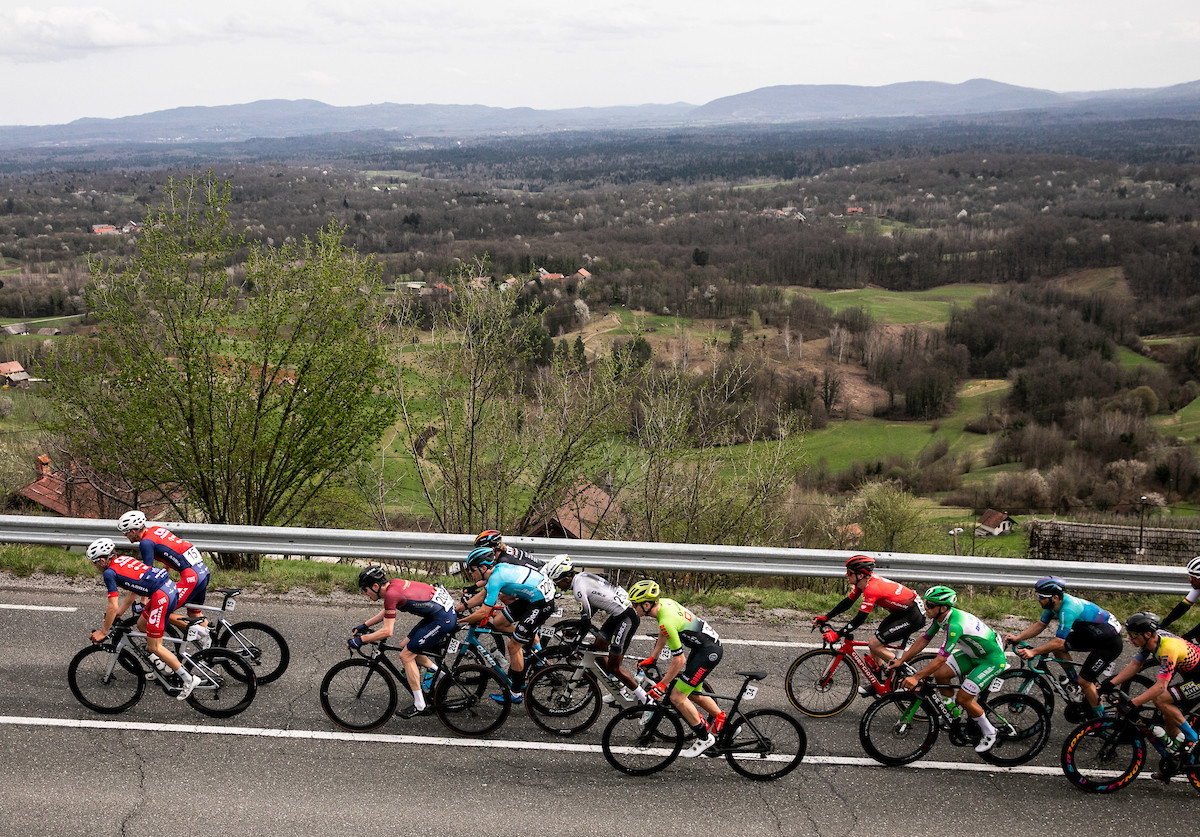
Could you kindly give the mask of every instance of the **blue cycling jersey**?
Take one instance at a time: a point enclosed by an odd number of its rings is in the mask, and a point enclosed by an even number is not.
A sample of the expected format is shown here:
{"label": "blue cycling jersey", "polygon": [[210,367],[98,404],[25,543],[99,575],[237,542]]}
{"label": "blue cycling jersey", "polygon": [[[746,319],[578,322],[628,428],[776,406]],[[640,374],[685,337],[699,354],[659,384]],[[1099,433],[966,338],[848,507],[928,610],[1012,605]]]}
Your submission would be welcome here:
{"label": "blue cycling jersey", "polygon": [[530,568],[508,563],[496,563],[486,584],[484,605],[495,607],[501,594],[531,602],[540,602],[552,600],[555,594],[555,585],[540,573]]}
{"label": "blue cycling jersey", "polygon": [[1050,609],[1044,609],[1039,621],[1047,625],[1056,620],[1059,626],[1055,634],[1057,638],[1066,639],[1076,623],[1093,623],[1100,626],[1107,625],[1113,629],[1114,634],[1120,631],[1120,623],[1112,614],[1090,601],[1064,593],[1062,602],[1057,613]]}

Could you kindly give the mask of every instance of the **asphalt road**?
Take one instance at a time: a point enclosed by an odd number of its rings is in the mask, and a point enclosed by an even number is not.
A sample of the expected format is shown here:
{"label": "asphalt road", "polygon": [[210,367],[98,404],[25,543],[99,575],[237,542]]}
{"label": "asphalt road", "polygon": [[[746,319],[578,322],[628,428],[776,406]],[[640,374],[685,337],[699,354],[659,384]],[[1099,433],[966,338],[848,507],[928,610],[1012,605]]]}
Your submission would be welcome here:
{"label": "asphalt road", "polygon": [[[237,616],[269,622],[285,634],[292,649],[291,667],[281,680],[262,687],[249,710],[225,721],[208,718],[152,689],[124,716],[97,716],[76,703],[66,683],[66,665],[103,614],[103,593],[86,590],[41,594],[25,589],[0,589],[0,835],[280,834],[390,834],[619,835],[666,830],[727,835],[942,835],[959,831],[975,835],[1178,832],[1184,817],[1197,811],[1197,791],[1181,781],[1166,787],[1147,778],[1110,797],[1093,797],[1074,790],[1058,771],[1058,753],[1068,725],[1058,716],[1050,745],[1033,764],[1008,771],[984,764],[969,749],[952,747],[944,734],[926,760],[908,768],[885,769],[864,757],[856,734],[863,701],[831,720],[801,718],[809,737],[808,755],[799,769],[775,783],[755,783],[736,776],[722,759],[678,760],[661,774],[639,780],[610,769],[598,748],[604,720],[578,738],[563,740],[542,733],[518,710],[492,739],[483,742],[454,738],[433,718],[393,721],[374,734],[344,734],[326,719],[317,700],[318,683],[329,666],[343,657],[348,628],[372,612],[370,605],[252,599],[241,602]],[[735,689],[737,670],[762,669],[772,672],[753,704],[789,709],[781,675],[811,636],[804,625],[713,619],[728,647],[714,681],[720,693]]]}

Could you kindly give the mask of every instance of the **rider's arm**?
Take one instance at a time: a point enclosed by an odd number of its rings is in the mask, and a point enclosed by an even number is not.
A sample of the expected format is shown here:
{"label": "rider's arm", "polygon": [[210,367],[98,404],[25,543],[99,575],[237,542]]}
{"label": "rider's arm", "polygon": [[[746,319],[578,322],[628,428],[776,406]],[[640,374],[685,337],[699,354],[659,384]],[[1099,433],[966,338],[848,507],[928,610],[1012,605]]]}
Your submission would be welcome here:
{"label": "rider's arm", "polygon": [[1066,647],[1066,640],[1058,637],[1053,637],[1045,643],[1041,645],[1028,650],[1029,657],[1036,656],[1064,651]]}
{"label": "rider's arm", "polygon": [[1185,598],[1178,603],[1166,616],[1160,623],[1160,627],[1166,628],[1183,615],[1190,609],[1191,603]]}
{"label": "rider's arm", "polygon": [[119,598],[116,595],[108,597],[102,627],[97,631],[93,633],[93,639],[97,633],[102,634],[101,639],[108,634],[112,627],[120,612]]}
{"label": "rider's arm", "polygon": [[1118,686],[1136,674],[1140,672],[1143,664],[1141,660],[1135,659],[1129,663],[1108,681],[1114,686]]}
{"label": "rider's arm", "polygon": [[685,656],[682,654],[677,654],[672,656],[666,672],[660,681],[664,691],[683,670],[685,663]]}
{"label": "rider's arm", "polygon": [[483,605],[467,616],[459,620],[460,623],[471,625],[478,624],[483,625],[490,618],[495,608],[493,605]]}
{"label": "rider's arm", "polygon": [[1038,635],[1046,628],[1047,623],[1040,620],[1033,623],[1024,630],[1017,634],[1009,634],[1005,636],[1005,643],[1011,643],[1020,642]]}
{"label": "rider's arm", "polygon": [[894,659],[889,667],[896,667],[903,663],[906,663],[924,649],[931,640],[923,634],[916,638],[904,652],[904,653]]}
{"label": "rider's arm", "polygon": [[382,621],[382,624],[380,628],[368,634],[362,635],[361,640],[366,643],[389,639],[392,636],[394,631],[395,617],[389,618],[385,617],[382,612],[363,623],[369,627]]}
{"label": "rider's arm", "polygon": [[826,621],[846,611],[851,606],[852,602],[849,597],[845,597],[828,612],[825,616]]}

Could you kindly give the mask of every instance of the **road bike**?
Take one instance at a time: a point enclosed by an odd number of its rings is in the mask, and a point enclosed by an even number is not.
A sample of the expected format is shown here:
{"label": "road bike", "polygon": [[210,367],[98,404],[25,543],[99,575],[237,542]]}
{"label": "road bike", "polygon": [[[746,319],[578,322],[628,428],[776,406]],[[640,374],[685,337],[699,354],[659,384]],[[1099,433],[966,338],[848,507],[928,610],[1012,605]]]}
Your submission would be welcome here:
{"label": "road bike", "polygon": [[[67,672],[70,689],[79,702],[93,711],[104,714],[119,714],[133,707],[144,695],[147,683],[156,683],[164,693],[173,697],[179,693],[182,685],[175,673],[159,671],[144,644],[146,633],[134,630],[138,617],[128,617],[114,623],[108,637],[102,642],[84,647],[71,660]],[[171,644],[184,669],[200,681],[186,700],[193,709],[213,717],[230,717],[243,711],[253,702],[257,689],[257,682],[251,667],[235,653],[223,648],[213,647],[193,653],[187,652],[184,641],[164,635],[163,641]]]}
{"label": "road bike", "polygon": [[[1113,793],[1129,785],[1143,769],[1151,747],[1159,756],[1159,772],[1183,776],[1200,791],[1200,764],[1195,753],[1180,754],[1169,751],[1167,742],[1155,730],[1161,730],[1161,714],[1152,705],[1130,714],[1110,714],[1084,722],[1069,733],[1062,747],[1060,763],[1066,778],[1079,790],[1095,794]],[[1200,723],[1200,714],[1193,710],[1187,714],[1191,726]],[[1107,696],[1106,701],[1118,704],[1124,698],[1117,696]]]}
{"label": "road bike", "polygon": [[[208,628],[213,646],[225,648],[237,654],[250,665],[260,685],[276,681],[286,670],[290,660],[290,652],[286,640],[275,628],[261,622],[249,620],[232,623],[225,619],[225,614],[234,610],[237,604],[236,599],[242,592],[242,588],[218,588],[215,592],[223,596],[222,605],[187,605],[216,615],[214,619],[210,617]],[[174,636],[183,636],[173,625],[170,631]]]}
{"label": "road bike", "polygon": [[[737,672],[744,680],[736,696],[708,695],[714,699],[732,701],[723,726],[715,734],[717,742],[702,754],[710,758],[723,757],[736,772],[752,780],[767,781],[781,778],[794,770],[803,759],[807,748],[807,737],[801,722],[785,712],[770,708],[742,711],[741,704],[756,697],[757,689],[751,682],[764,680],[769,674],[761,671]],[[668,700],[673,684],[667,696],[655,704],[623,708],[606,726],[602,738],[602,750],[608,763],[623,774],[645,776],[664,769],[677,759],[691,733],[679,712]]]}
{"label": "road bike", "polygon": [[[863,712],[859,727],[859,739],[866,753],[885,766],[898,766],[911,763],[921,758],[931,750],[943,729],[954,746],[973,746],[979,743],[982,733],[977,723],[970,719],[952,699],[944,698],[939,691],[940,685],[924,679],[914,691],[896,691],[878,698]],[[1016,766],[1030,761],[1040,753],[1049,739],[1050,719],[1045,706],[1036,698],[1031,696],[982,694],[977,697],[989,720],[997,730],[996,742],[991,749],[979,754],[984,761],[1001,766]]]}
{"label": "road bike", "polygon": [[[321,681],[319,695],[320,704],[327,717],[341,728],[357,732],[373,730],[385,724],[395,713],[399,694],[398,683],[408,687],[404,673],[385,652],[401,650],[399,646],[379,642],[366,644],[350,651],[350,657],[333,665]],[[503,725],[511,710],[511,694],[493,670],[475,664],[447,665],[449,634],[437,651],[426,651],[425,655],[439,662],[439,670],[433,681],[428,703],[433,713],[446,728],[464,737],[481,737],[489,734]],[[501,696],[500,701],[491,697],[495,692]]]}
{"label": "road bike", "polygon": [[[1002,682],[998,692],[1002,694],[1031,695],[1041,700],[1053,718],[1056,701],[1062,701],[1064,719],[1071,723],[1079,723],[1091,718],[1091,709],[1076,682],[1079,664],[1072,660],[1059,658],[1049,654],[1043,654],[1027,659],[1015,654],[1019,667],[1007,669],[996,678]],[[1135,675],[1122,689],[1130,696],[1135,696],[1154,684],[1152,679],[1142,675]],[[1014,649],[1029,648],[1030,644],[1023,642],[1012,644]],[[1101,677],[1110,677],[1115,667],[1111,664]]]}
{"label": "road bike", "polygon": [[[829,627],[822,631],[823,648],[810,650],[798,656],[790,665],[785,676],[785,686],[791,705],[806,716],[822,718],[834,716],[847,709],[860,693],[860,685],[864,680],[875,695],[889,694],[893,689],[896,676],[904,677],[921,668],[935,654],[928,652],[918,655],[911,663],[890,673],[879,673],[868,650],[869,642],[855,640],[852,634],[841,635]],[[903,651],[903,646],[887,646],[897,655]],[[836,646],[840,636],[842,645]]]}
{"label": "road bike", "polygon": [[[603,667],[609,651],[596,651],[589,645],[580,644],[572,654],[568,663],[547,666],[531,674],[525,689],[524,700],[528,714],[538,727],[553,734],[569,736],[583,732],[592,726],[599,716],[607,694],[611,705],[617,710],[642,704],[621,682]],[[660,676],[656,666],[638,670],[634,676],[639,682],[649,677],[656,681]]]}

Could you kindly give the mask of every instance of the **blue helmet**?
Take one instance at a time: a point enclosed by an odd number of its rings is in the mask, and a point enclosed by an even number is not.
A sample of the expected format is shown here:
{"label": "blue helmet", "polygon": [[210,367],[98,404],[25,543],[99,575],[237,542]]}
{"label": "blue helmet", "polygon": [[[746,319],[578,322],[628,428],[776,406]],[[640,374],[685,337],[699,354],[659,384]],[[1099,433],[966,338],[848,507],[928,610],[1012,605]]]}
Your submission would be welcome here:
{"label": "blue helmet", "polygon": [[465,565],[466,569],[493,567],[496,564],[496,558],[493,548],[485,546],[474,548],[468,555]]}
{"label": "blue helmet", "polygon": [[1065,594],[1066,590],[1066,584],[1064,580],[1057,577],[1051,576],[1041,578],[1035,583],[1034,588],[1036,594],[1043,597],[1049,597],[1057,595],[1061,596]]}

